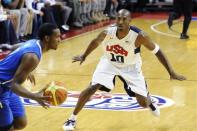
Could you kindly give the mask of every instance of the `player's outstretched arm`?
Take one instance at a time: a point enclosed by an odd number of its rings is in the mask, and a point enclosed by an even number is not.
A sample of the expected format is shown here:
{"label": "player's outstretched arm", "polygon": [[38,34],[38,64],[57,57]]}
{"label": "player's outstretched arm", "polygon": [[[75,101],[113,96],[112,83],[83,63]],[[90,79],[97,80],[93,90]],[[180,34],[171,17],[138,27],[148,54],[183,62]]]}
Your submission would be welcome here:
{"label": "player's outstretched arm", "polygon": [[6,44],[2,44],[0,45],[0,49],[5,50],[9,50],[13,51],[22,45],[24,43],[17,43],[19,44],[12,45]]}
{"label": "player's outstretched arm", "polygon": [[105,39],[106,33],[105,31],[101,32],[97,37],[98,38],[93,39],[90,43],[85,52],[81,55],[74,56],[72,60],[74,61],[72,62],[76,62],[79,61],[81,65],[83,63],[88,55],[100,45],[100,42],[101,44],[104,39]]}
{"label": "player's outstretched arm", "polygon": [[33,93],[24,88],[21,84],[26,80],[30,73],[31,72],[36,68],[39,62],[39,60],[35,54],[31,53],[28,53],[24,55],[16,72],[13,79],[11,87],[11,90],[18,95],[24,97],[29,98],[35,100],[41,105],[45,108],[49,107],[47,106],[49,105],[45,102],[50,98],[42,95],[44,90],[41,91],[36,93]]}
{"label": "player's outstretched arm", "polygon": [[166,57],[157,44],[154,43],[148,36],[148,35],[143,32],[140,32],[139,37],[138,35],[136,46],[144,45],[142,46],[144,46],[148,49],[154,54],[156,55],[158,59],[166,69],[168,72],[170,76],[170,79],[183,80],[187,79],[183,76],[178,74],[174,71]]}

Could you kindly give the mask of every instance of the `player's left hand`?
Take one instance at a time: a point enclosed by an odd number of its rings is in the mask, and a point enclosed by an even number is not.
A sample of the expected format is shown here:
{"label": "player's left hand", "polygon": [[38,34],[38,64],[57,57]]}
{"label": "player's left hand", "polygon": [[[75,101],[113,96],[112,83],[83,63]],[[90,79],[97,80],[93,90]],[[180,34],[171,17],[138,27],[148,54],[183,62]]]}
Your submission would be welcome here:
{"label": "player's left hand", "polygon": [[31,73],[30,73],[27,78],[29,81],[30,79],[30,81],[35,87],[36,83],[35,78],[33,74]]}
{"label": "player's left hand", "polygon": [[80,62],[80,66],[85,60],[85,56],[83,55],[79,55],[75,56],[71,59],[73,60],[72,63],[80,61],[78,62]]}
{"label": "player's left hand", "polygon": [[50,105],[48,102],[49,98],[50,99],[52,98],[49,96],[43,96],[43,91],[35,93],[34,94],[34,100],[38,102],[43,108],[47,109],[51,106]]}
{"label": "player's left hand", "polygon": [[178,74],[177,73],[173,73],[170,75],[170,79],[173,80],[180,80],[181,81],[186,80],[186,77]]}
{"label": "player's left hand", "polygon": [[48,109],[50,106],[49,101],[51,98],[51,96],[44,96],[44,93],[46,89],[47,89],[49,85],[47,84],[45,87],[38,91],[39,92],[34,93],[34,98],[33,99],[39,103],[43,108]]}

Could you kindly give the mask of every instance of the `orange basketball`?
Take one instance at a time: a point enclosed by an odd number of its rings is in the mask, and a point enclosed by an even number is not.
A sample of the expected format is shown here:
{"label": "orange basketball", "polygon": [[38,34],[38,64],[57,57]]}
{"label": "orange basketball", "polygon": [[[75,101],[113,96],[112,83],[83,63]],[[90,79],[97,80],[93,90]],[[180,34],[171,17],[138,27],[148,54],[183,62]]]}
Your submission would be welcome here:
{"label": "orange basketball", "polygon": [[44,95],[45,96],[51,96],[50,100],[49,101],[50,104],[54,106],[57,106],[63,103],[66,99],[68,94],[64,84],[60,82],[55,81],[51,81],[53,82],[49,83],[48,88],[45,90]]}

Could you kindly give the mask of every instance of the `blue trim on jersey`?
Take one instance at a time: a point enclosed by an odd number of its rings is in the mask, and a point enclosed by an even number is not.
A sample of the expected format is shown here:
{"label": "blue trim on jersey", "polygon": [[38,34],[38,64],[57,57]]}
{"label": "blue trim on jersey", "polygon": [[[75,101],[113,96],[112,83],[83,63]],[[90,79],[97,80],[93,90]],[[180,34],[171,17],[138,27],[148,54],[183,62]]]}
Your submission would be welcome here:
{"label": "blue trim on jersey", "polygon": [[134,50],[134,54],[140,53],[141,49],[141,47],[139,47]]}
{"label": "blue trim on jersey", "polygon": [[130,30],[131,30],[137,33],[141,32],[142,30],[138,28],[135,26],[130,26]]}

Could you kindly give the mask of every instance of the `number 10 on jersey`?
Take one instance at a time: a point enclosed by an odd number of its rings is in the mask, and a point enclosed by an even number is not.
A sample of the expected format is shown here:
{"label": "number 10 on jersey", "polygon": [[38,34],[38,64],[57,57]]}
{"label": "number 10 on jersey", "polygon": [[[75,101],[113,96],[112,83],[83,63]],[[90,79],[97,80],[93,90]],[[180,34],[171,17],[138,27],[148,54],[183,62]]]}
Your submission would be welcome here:
{"label": "number 10 on jersey", "polygon": [[111,60],[111,61],[120,63],[124,63],[124,56],[118,55],[111,53],[110,53],[112,57]]}

